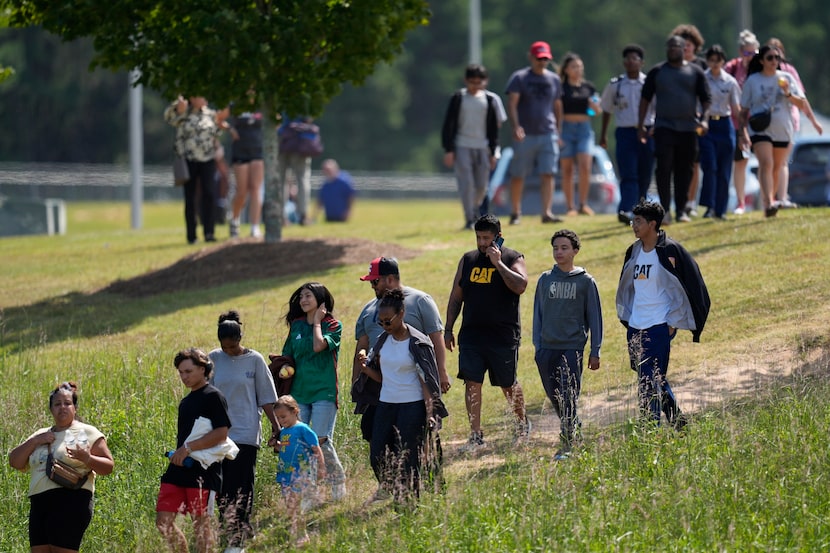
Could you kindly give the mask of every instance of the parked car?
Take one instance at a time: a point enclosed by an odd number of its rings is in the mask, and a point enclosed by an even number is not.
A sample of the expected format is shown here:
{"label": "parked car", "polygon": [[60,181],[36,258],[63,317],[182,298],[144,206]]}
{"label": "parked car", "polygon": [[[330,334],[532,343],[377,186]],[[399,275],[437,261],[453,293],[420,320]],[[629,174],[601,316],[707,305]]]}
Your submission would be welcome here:
{"label": "parked car", "polygon": [[798,205],[813,206],[827,206],[830,202],[830,137],[819,136],[807,138],[796,138],[789,160],[789,192],[790,200]]}
{"label": "parked car", "polygon": [[[594,144],[592,151],[593,159],[588,201],[589,206],[597,213],[617,213],[617,207],[620,201],[619,184],[613,165],[605,149]],[[510,188],[508,167],[514,151],[509,147],[504,149],[496,169],[491,178],[489,187],[490,209],[497,215],[509,214],[511,209],[510,198]],[[527,215],[542,214],[539,190],[539,174],[534,172],[525,179],[522,203],[522,214]],[[553,201],[553,212],[560,215],[567,211],[565,197],[561,187],[561,175],[557,174],[555,178],[555,189]],[[576,190],[578,177],[574,174],[574,187]],[[575,199],[577,194],[575,189]]]}

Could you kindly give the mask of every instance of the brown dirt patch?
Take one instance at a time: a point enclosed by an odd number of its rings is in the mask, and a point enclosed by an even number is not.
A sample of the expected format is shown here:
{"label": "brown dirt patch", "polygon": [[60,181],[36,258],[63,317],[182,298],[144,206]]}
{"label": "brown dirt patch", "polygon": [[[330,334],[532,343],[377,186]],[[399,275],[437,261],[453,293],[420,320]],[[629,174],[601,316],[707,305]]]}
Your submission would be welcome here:
{"label": "brown dirt patch", "polygon": [[236,282],[271,278],[295,274],[314,273],[345,265],[366,264],[379,255],[393,256],[399,259],[410,259],[418,255],[417,251],[392,244],[361,240],[338,238],[304,239],[290,239],[275,243],[264,243],[255,239],[248,238],[223,242],[200,250],[183,258],[170,266],[126,280],[117,280],[100,291],[132,297],[145,297],[157,294],[215,287]]}

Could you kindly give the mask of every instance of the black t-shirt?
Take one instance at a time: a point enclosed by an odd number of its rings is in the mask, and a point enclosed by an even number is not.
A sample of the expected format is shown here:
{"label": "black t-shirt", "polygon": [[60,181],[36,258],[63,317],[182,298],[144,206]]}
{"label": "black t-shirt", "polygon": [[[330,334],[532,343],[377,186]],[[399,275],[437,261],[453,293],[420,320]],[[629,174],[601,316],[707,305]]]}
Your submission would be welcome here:
{"label": "black t-shirt", "polygon": [[[462,259],[462,267],[459,284],[463,292],[463,316],[458,344],[468,346],[486,345],[507,346],[519,346],[521,333],[519,306],[520,296],[511,291],[504,282],[501,275],[486,255],[476,250],[465,253]],[[508,248],[502,248],[502,260],[506,266],[511,267],[523,254]]]}
{"label": "black t-shirt", "polygon": [[587,114],[589,105],[587,100],[596,93],[596,89],[592,83],[588,81],[583,81],[578,87],[565,82],[563,86],[562,105],[564,114]]}
{"label": "black t-shirt", "polygon": [[[195,421],[200,417],[205,417],[211,421],[213,428],[230,427],[231,423],[228,415],[226,399],[220,391],[209,384],[199,389],[192,391],[182,399],[178,407],[177,448],[182,446],[192,430]],[[160,481],[178,486],[191,488],[202,487],[219,492],[221,485],[221,463],[214,463],[204,470],[198,462],[192,467],[181,467],[170,463]]]}

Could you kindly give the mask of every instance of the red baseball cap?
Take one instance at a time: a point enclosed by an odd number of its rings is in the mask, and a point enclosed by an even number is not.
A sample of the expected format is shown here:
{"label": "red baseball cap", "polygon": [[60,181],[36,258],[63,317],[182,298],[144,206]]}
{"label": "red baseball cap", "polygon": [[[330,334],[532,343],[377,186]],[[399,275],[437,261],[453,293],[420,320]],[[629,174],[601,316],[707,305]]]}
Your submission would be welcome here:
{"label": "red baseball cap", "polygon": [[393,258],[383,257],[378,257],[371,261],[368,274],[359,279],[363,281],[371,281],[387,275],[399,275],[399,270],[397,260]]}
{"label": "red baseball cap", "polygon": [[535,58],[543,58],[552,59],[551,49],[548,43],[543,41],[537,41],[532,44],[530,48],[530,54]]}

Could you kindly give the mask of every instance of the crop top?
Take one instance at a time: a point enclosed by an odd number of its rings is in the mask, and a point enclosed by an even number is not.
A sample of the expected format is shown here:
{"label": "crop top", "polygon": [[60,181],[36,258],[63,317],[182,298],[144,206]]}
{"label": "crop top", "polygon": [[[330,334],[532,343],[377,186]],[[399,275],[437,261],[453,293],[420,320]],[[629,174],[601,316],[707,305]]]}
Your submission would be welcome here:
{"label": "crop top", "polygon": [[589,106],[588,103],[589,98],[596,93],[596,89],[592,83],[588,81],[583,81],[581,85],[577,86],[572,85],[567,82],[563,82],[562,106],[564,114],[586,114]]}

